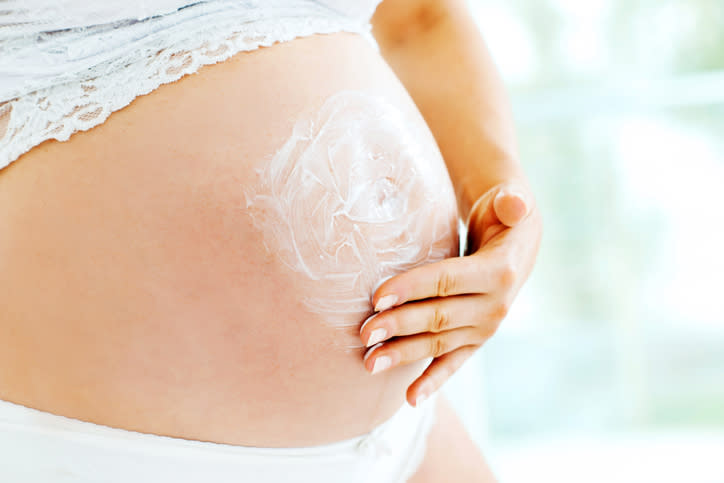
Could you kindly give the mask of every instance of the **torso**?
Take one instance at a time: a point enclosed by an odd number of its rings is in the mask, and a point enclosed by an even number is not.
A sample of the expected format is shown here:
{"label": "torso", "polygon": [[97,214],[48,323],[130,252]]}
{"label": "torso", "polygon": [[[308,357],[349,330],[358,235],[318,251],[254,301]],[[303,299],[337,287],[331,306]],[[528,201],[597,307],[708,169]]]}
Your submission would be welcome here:
{"label": "torso", "polygon": [[[363,369],[358,327],[371,310],[364,301],[380,278],[413,265],[458,253],[455,200],[445,168],[431,135],[407,93],[376,51],[358,35],[341,33],[300,39],[232,57],[136,99],[101,125],[61,143],[54,141],[37,146],[0,172],[0,336],[0,399],[100,424],[162,435],[251,446],[302,446],[320,444],[363,434],[389,417],[404,403],[405,389],[422,371],[422,362],[371,375]],[[405,119],[399,139],[388,134],[396,119],[369,123],[361,128],[373,131],[376,153],[398,153],[397,142],[419,142],[418,151],[404,159],[405,170],[381,156],[361,164],[353,141],[373,139],[352,134],[333,157],[336,163],[329,172],[345,172],[356,183],[367,178],[378,192],[357,205],[351,202],[341,220],[363,217],[389,220],[380,228],[369,222],[350,243],[334,245],[329,236],[350,232],[354,224],[338,224],[318,247],[312,234],[325,230],[323,209],[303,203],[332,189],[322,181],[296,194],[283,209],[302,207],[301,220],[309,219],[306,234],[290,241],[306,224],[289,222],[262,201],[274,175],[267,170],[297,127],[309,120],[355,124],[354,119],[327,112],[339,101],[371,105],[370,113],[397,113]],[[326,151],[304,145],[307,170],[323,169],[315,155]],[[341,291],[333,276],[360,272],[352,290]],[[410,245],[416,236],[436,234],[422,247]],[[370,242],[371,255],[358,254],[355,243]],[[280,186],[314,182],[290,175]],[[335,138],[325,131],[318,142]],[[406,188],[384,200],[399,185]],[[369,206],[370,199],[378,199],[381,207]]]}

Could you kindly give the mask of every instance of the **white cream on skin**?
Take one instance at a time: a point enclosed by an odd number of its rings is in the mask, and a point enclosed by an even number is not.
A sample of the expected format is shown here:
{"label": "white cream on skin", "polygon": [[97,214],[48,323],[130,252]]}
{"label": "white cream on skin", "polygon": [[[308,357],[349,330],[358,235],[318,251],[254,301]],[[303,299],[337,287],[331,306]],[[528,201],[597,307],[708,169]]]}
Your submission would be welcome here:
{"label": "white cream on skin", "polygon": [[457,210],[451,184],[438,149],[430,134],[382,98],[358,91],[343,91],[329,98],[311,118],[297,121],[290,137],[264,168],[258,170],[258,179],[245,192],[247,209],[256,228],[262,232],[266,248],[299,276],[299,288],[306,308],[328,326],[351,329],[348,348],[363,347],[358,335],[359,324],[372,312],[371,297],[376,287],[389,277],[423,263],[437,261],[457,254]]}

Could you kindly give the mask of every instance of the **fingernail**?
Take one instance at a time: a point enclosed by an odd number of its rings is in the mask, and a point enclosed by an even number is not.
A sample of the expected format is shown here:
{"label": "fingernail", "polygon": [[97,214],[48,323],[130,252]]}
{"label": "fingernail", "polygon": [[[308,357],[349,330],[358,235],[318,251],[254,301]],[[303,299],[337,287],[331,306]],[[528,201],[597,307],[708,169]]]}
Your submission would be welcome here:
{"label": "fingernail", "polygon": [[376,292],[379,287],[385,282],[394,276],[395,275],[390,275],[386,276],[377,281],[377,282],[373,288],[372,291],[372,293]]}
{"label": "fingernail", "polygon": [[374,363],[372,374],[375,374],[379,372],[383,371],[387,369],[391,366],[392,362],[390,357],[385,355],[386,356],[381,356],[377,358]]}
{"label": "fingernail", "polygon": [[379,300],[375,306],[375,311],[380,312],[388,309],[394,305],[398,301],[398,297],[395,295],[387,295],[379,299]]}
{"label": "fingernail", "polygon": [[517,197],[524,201],[525,201],[525,195],[523,192],[516,189],[510,189],[508,193],[513,196]]}
{"label": "fingernail", "polygon": [[519,191],[516,189],[510,189],[509,194],[520,199],[524,206],[527,213],[528,207],[528,203],[527,203],[525,194],[521,191]]}
{"label": "fingernail", "polygon": [[504,196],[508,196],[517,197],[525,203],[525,194],[517,188],[506,187],[501,189],[496,196],[496,200],[501,198]]}
{"label": "fingernail", "polygon": [[422,393],[420,394],[419,394],[415,401],[415,407],[419,407],[424,401],[428,399],[428,395],[423,393]]}
{"label": "fingernail", "polygon": [[361,326],[359,330],[361,335],[361,333],[362,331],[368,322],[370,321],[380,313],[374,313],[365,320]]}
{"label": "fingernail", "polygon": [[494,202],[505,196],[506,192],[504,189],[500,189],[496,195],[494,199]]}
{"label": "fingernail", "polygon": [[368,339],[366,346],[368,347],[377,343],[383,340],[387,337],[387,331],[383,328],[378,328],[373,330]]}
{"label": "fingernail", "polygon": [[383,345],[383,343],[379,343],[375,345],[369,348],[368,348],[363,357],[363,362],[365,362],[370,355],[379,347]]}

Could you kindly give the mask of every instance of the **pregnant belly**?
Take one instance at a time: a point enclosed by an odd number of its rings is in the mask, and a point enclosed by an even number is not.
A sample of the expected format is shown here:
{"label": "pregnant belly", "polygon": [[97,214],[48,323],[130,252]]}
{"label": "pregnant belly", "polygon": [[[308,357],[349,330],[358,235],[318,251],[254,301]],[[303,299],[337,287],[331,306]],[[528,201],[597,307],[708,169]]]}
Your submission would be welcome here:
{"label": "pregnant belly", "polygon": [[97,127],[63,143],[49,142],[37,147],[0,173],[0,224],[9,228],[0,233],[0,338],[7,350],[0,351],[0,398],[87,421],[144,432],[208,441],[257,446],[299,446],[320,444],[362,434],[392,415],[404,403],[405,389],[424,369],[424,361],[373,375],[363,370],[358,328],[371,311],[370,298],[378,283],[397,272],[457,254],[457,212],[452,187],[434,140],[410,98],[378,54],[361,38],[350,33],[310,37],[235,56],[141,97]]}

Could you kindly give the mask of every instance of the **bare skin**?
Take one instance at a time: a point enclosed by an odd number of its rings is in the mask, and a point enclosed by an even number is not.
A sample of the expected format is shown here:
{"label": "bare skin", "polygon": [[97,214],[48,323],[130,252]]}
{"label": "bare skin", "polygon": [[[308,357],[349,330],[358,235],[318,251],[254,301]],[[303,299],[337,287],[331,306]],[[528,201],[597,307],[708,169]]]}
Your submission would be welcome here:
{"label": "bare skin", "polygon": [[[378,315],[362,329],[360,336],[370,348],[365,361],[368,370],[372,370],[380,357],[392,362],[386,366],[393,368],[431,356],[434,360],[421,376],[408,387],[406,397],[411,404],[437,390],[497,329],[533,268],[542,235],[541,216],[518,158],[510,109],[502,82],[484,41],[463,0],[386,0],[378,8],[373,19],[374,31],[383,55],[410,93],[436,138],[455,188],[460,212],[468,227],[467,256],[430,264],[407,271],[388,280],[376,290],[373,299]],[[385,337],[372,337],[382,331]]]}
{"label": "bare skin", "polygon": [[[199,110],[219,108],[212,97],[194,93],[203,82],[207,91],[225,91],[214,83],[212,70],[235,69],[234,61],[158,90],[90,132],[77,134],[69,143],[46,143],[2,173],[3,219],[11,228],[3,239],[7,280],[3,284],[3,338],[13,350],[4,352],[2,398],[48,411],[108,425],[158,434],[235,444],[293,446],[332,441],[368,431],[403,403],[404,388],[422,369],[409,366],[382,376],[369,376],[353,354],[329,353],[330,338],[337,336],[314,321],[299,318],[300,306],[273,303],[268,294],[290,291],[288,279],[275,260],[263,252],[244,218],[229,209],[238,193],[208,172],[208,157],[202,162],[184,153],[199,151],[197,139],[204,139],[212,146],[224,146],[188,120],[206,118]],[[173,102],[172,112],[163,113],[166,124],[159,130],[152,112]],[[245,175],[215,159],[220,179],[230,168],[238,181]],[[250,99],[237,100],[247,115],[254,109]],[[218,73],[219,82],[240,82],[229,73]],[[341,416],[338,424],[326,424],[335,413]],[[175,137],[185,128],[197,135]],[[319,47],[327,38],[305,41]],[[358,40],[343,35],[341,40],[357,45]],[[128,140],[112,146],[103,145],[114,139]],[[171,148],[176,156],[163,158],[162,153]],[[197,146],[178,146],[181,139]],[[289,388],[283,400],[278,388]],[[205,107],[193,104],[194,94]]]}
{"label": "bare skin", "polygon": [[[184,438],[257,446],[300,446],[324,443],[362,434],[386,419],[402,404],[438,388],[494,331],[531,269],[540,235],[540,219],[517,160],[507,108],[492,64],[460,1],[385,0],[375,19],[375,31],[383,54],[402,84],[374,51],[352,34],[317,36],[243,54],[143,96],[91,131],[75,134],[68,143],[45,142],[0,173],[0,223],[8,229],[0,235],[0,336],[10,347],[0,355],[0,398],[51,412],[111,426]],[[364,90],[383,97],[399,109],[428,122],[441,149],[456,192],[461,215],[471,219],[471,245],[478,256],[459,264],[434,265],[390,280],[375,293],[374,304],[390,293],[398,294],[397,315],[376,318],[399,338],[360,364],[361,355],[331,349],[340,333],[326,329],[299,302],[293,276],[263,248],[259,234],[238,207],[243,205],[240,188],[285,138],[295,118],[320,105],[323,99],[343,89]],[[431,449],[416,479],[442,473],[456,481],[489,481],[481,455],[453,420],[433,430]],[[480,280],[467,280],[464,274],[492,272],[495,286],[463,308],[452,296],[480,293]],[[447,313],[429,305],[415,317],[405,316],[410,301],[449,297]],[[393,355],[393,367],[380,374],[369,375],[377,357]],[[464,448],[466,465],[454,465],[446,450]],[[446,326],[425,312],[449,315],[463,326]],[[437,358],[424,374],[421,360],[431,355]],[[431,136],[422,123],[413,123],[420,136]],[[374,325],[359,335],[366,344]]]}
{"label": "bare skin", "polygon": [[[371,92],[418,118],[416,136],[431,136],[406,92],[373,48],[359,35],[344,33],[300,39],[236,56],[143,96],[92,130],[74,134],[68,142],[45,142],[0,172],[0,261],[0,340],[8,341],[0,355],[0,398],[63,415],[115,427],[198,440],[271,447],[316,445],[364,434],[391,416],[404,402],[405,388],[423,371],[423,361],[372,377],[361,364],[362,349],[351,352],[336,347],[341,336],[358,341],[357,326],[347,336],[327,327],[302,305],[297,275],[264,248],[263,237],[245,211],[244,187],[288,137],[295,120],[318,108],[330,95],[347,89]],[[445,176],[444,163],[438,154],[436,177]]]}
{"label": "bare skin", "polygon": [[481,456],[478,448],[467,432],[459,418],[445,396],[441,394],[438,398],[437,405],[436,419],[428,439],[425,459],[408,483],[436,483],[446,481],[452,481],[464,483],[491,483],[497,481],[488,465]]}

